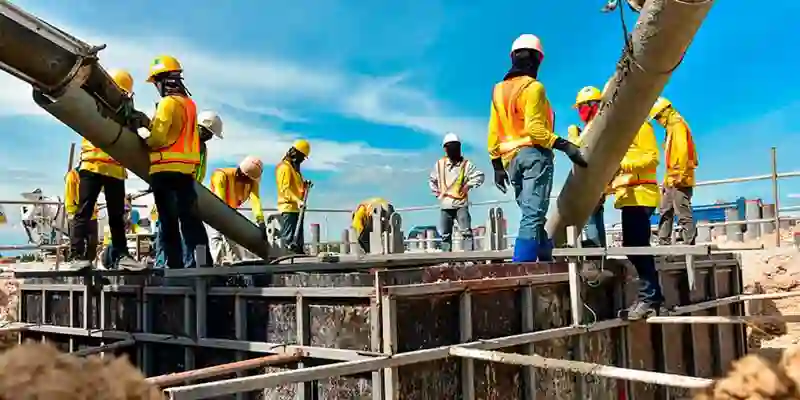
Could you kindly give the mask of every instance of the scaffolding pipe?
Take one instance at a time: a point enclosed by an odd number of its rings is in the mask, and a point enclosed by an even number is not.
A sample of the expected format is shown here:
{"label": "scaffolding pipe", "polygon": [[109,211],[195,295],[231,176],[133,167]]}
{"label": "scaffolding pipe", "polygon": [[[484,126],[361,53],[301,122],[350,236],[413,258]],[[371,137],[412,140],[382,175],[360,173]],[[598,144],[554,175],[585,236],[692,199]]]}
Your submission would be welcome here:
{"label": "scaffolding pipe", "polygon": [[147,382],[159,387],[164,388],[189,381],[208,378],[223,375],[245,371],[266,366],[286,364],[299,361],[302,357],[302,354],[278,354],[229,363],[216,365],[210,367],[168,374],[147,378]]}
{"label": "scaffolding pipe", "polygon": [[586,131],[584,152],[588,163],[588,168],[573,168],[561,190],[546,226],[548,234],[560,244],[565,240],[564,234],[567,226],[584,226],[606,186],[618,170],[619,164],[673,71],[679,64],[701,23],[713,4],[713,0],[648,0],[629,39],[630,49],[625,50],[606,91],[599,112]]}
{"label": "scaffolding pipe", "polygon": [[127,339],[100,346],[92,347],[87,348],[69,353],[69,354],[80,357],[84,357],[90,355],[96,354],[127,347],[134,345],[137,342],[133,339]]}
{"label": "scaffolding pipe", "polygon": [[[124,127],[126,107],[130,107],[126,97],[104,69],[97,62],[96,54],[102,47],[91,47],[4,0],[0,0],[0,69],[33,85],[33,95],[35,102],[60,121],[108,153],[124,166],[149,183],[149,150],[138,135]],[[198,212],[204,221],[227,237],[264,259],[270,257],[269,246],[259,228],[241,214],[229,207],[198,182],[194,184],[198,199]]]}

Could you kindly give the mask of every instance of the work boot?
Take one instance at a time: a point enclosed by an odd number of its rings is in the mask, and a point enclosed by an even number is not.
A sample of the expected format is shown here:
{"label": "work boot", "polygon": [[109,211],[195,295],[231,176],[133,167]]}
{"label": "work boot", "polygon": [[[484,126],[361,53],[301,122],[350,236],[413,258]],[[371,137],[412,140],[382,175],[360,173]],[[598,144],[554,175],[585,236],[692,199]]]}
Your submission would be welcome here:
{"label": "work boot", "polygon": [[121,256],[117,262],[118,268],[130,271],[140,271],[146,269],[146,265],[140,263],[127,254]]}
{"label": "work boot", "polygon": [[80,259],[74,259],[59,265],[59,270],[68,271],[78,271],[92,267],[92,264],[90,260]]}
{"label": "work boot", "polygon": [[536,262],[538,258],[539,247],[539,243],[536,239],[516,238],[512,258],[512,262],[516,263],[519,262]]}
{"label": "work boot", "polygon": [[660,314],[662,309],[661,304],[649,301],[638,300],[628,308],[620,311],[619,316],[622,320],[635,321],[645,319],[651,316],[655,316]]}

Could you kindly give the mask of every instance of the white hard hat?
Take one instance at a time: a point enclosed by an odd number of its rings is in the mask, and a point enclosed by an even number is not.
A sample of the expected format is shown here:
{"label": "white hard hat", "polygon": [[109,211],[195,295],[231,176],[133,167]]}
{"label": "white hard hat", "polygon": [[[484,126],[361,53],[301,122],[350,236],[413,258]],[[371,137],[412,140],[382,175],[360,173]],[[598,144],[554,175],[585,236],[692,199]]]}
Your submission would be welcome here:
{"label": "white hard hat", "polygon": [[448,143],[455,142],[460,143],[460,139],[458,137],[455,133],[447,133],[444,137],[442,144],[442,146],[446,145]]}
{"label": "white hard hat", "polygon": [[198,125],[204,127],[210,131],[214,135],[221,139],[223,138],[222,131],[223,133],[223,123],[220,117],[216,112],[207,110],[202,112],[198,116]]}
{"label": "white hard hat", "polygon": [[254,156],[248,156],[239,164],[239,168],[244,175],[253,180],[259,180],[262,174],[263,170],[263,165],[262,161],[258,158]]}
{"label": "white hard hat", "polygon": [[539,38],[532,34],[521,34],[513,43],[511,49],[511,53],[521,49],[529,49],[538,51],[544,58],[544,53],[542,44]]}

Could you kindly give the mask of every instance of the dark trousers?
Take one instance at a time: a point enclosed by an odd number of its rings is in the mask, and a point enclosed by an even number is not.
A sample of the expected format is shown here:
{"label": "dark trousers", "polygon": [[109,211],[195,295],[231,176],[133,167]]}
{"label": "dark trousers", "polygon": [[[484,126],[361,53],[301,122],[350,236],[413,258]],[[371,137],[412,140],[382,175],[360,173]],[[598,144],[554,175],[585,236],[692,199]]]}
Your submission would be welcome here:
{"label": "dark trousers", "polygon": [[442,249],[445,251],[451,251],[452,247],[452,235],[455,222],[458,222],[459,230],[465,243],[464,244],[465,250],[473,250],[471,243],[473,236],[471,228],[471,217],[468,206],[465,206],[453,209],[442,209],[440,216],[440,223],[442,231]]}
{"label": "dark trousers", "polygon": [[[296,244],[299,249],[304,248],[304,239],[303,228],[302,226],[298,227],[299,221],[299,212],[283,212],[280,217],[281,227],[280,234],[284,244],[288,246]],[[294,236],[295,230],[297,230],[297,238],[296,243]]]}
{"label": "dark trousers", "polygon": [[660,209],[659,234],[659,240],[660,244],[668,245],[672,243],[673,221],[677,214],[680,240],[686,245],[691,245],[695,244],[696,230],[693,219],[691,200],[693,193],[693,187],[665,187],[662,191],[662,195]]}
{"label": "dark trousers", "polygon": [[[92,218],[101,189],[105,195],[109,227],[111,235],[112,247],[117,258],[128,253],[125,231],[124,209],[125,197],[125,181],[88,171],[82,170],[78,173],[80,178],[79,189],[78,209],[73,221],[71,240],[71,252],[73,258],[84,260],[91,260],[89,249],[89,239],[91,231]],[[95,221],[95,231],[97,230]],[[92,250],[92,254],[97,250]]]}
{"label": "dark trousers", "polygon": [[[622,218],[622,237],[623,247],[649,247],[651,235],[650,218],[655,208],[651,207],[634,206],[627,206],[621,208]],[[635,268],[639,278],[639,300],[659,304],[663,302],[663,297],[658,275],[655,265],[655,259],[653,255],[630,255],[628,258]]]}
{"label": "dark trousers", "polygon": [[159,214],[160,230],[162,237],[167,268],[176,269],[184,268],[182,238],[186,243],[186,251],[193,253],[198,245],[205,246],[206,265],[212,263],[208,238],[204,225],[198,214],[197,195],[194,188],[195,180],[191,175],[174,172],[161,172],[150,175],[150,183]]}
{"label": "dark trousers", "polygon": [[[98,230],[98,221],[95,219],[91,219],[88,225],[88,236],[86,242],[87,254],[87,258],[91,260],[95,259],[97,255],[97,251],[99,243]],[[71,220],[69,225],[70,233],[70,237],[73,237],[74,233],[74,227],[75,223],[74,219]]]}

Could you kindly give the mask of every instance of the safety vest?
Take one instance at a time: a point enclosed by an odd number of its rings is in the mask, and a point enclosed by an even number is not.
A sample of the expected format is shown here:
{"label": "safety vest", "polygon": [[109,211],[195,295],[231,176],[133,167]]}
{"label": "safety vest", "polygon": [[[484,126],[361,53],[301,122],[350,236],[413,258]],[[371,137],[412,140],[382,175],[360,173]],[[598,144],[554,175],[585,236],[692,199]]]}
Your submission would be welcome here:
{"label": "safety vest", "polygon": [[[524,131],[524,115],[519,115],[522,110],[518,110],[516,103],[523,92],[529,86],[537,80],[530,78],[528,79],[515,79],[506,81],[494,87],[492,106],[494,107],[499,120],[500,131],[498,132],[499,142],[499,151],[502,156],[515,150],[522,147],[529,147],[534,146],[533,139]],[[547,121],[547,128],[552,131],[554,126],[554,121],[555,115],[553,109],[548,105],[548,111],[549,117]]]}
{"label": "safety vest", "polygon": [[158,221],[158,211],[156,206],[154,204],[150,211],[150,222],[152,223],[156,223],[154,222]]}
{"label": "safety vest", "polygon": [[237,210],[248,198],[251,192],[252,187],[252,183],[245,183],[237,181],[235,177],[237,169],[235,168],[219,168],[212,173],[211,184],[211,189],[213,193],[217,193],[215,181],[214,177],[221,174],[224,178],[224,198],[221,199],[230,207]]}
{"label": "safety vest", "polygon": [[82,141],[81,147],[80,160],[83,162],[102,163],[116,165],[122,165],[114,159],[103,150],[95,146],[88,140],[84,138]]}
{"label": "safety vest", "polygon": [[171,96],[181,104],[184,115],[182,129],[178,137],[171,143],[150,152],[150,159],[151,165],[166,164],[188,164],[197,167],[200,163],[200,143],[196,125],[197,113],[196,103],[190,98],[182,96]]}
{"label": "safety vest", "polygon": [[467,193],[463,189],[463,187],[468,160],[463,159],[459,168],[459,173],[456,179],[448,185],[446,181],[446,173],[448,158],[444,157],[437,162],[438,188],[440,196],[447,197],[457,200],[461,200],[467,198]]}

